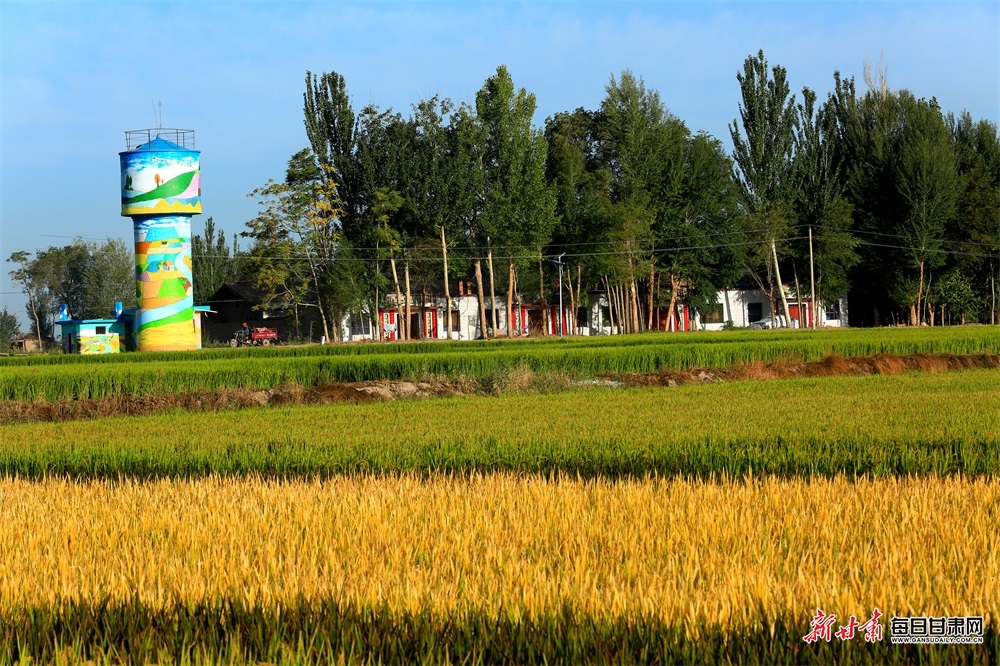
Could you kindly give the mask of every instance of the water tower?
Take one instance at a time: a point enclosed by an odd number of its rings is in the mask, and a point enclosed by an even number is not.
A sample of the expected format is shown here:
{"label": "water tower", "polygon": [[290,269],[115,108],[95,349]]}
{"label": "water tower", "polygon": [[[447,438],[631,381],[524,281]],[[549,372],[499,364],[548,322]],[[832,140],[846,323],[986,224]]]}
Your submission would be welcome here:
{"label": "water tower", "polygon": [[126,132],[126,151],[120,153],[122,200],[121,214],[132,218],[134,230],[137,308],[133,330],[138,351],[194,350],[200,347],[200,335],[194,309],[191,245],[191,216],[202,213],[200,181],[200,151],[194,150],[194,130],[156,128]]}

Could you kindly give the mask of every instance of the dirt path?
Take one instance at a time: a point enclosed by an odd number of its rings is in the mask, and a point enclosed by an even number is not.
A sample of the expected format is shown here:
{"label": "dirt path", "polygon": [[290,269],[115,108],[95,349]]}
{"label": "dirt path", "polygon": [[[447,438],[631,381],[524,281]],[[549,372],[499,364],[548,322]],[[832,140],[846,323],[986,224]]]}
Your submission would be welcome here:
{"label": "dirt path", "polygon": [[1000,368],[1000,355],[921,354],[897,356],[881,354],[870,357],[846,358],[832,355],[815,362],[789,363],[753,363],[721,369],[694,369],[686,371],[664,371],[646,374],[631,373],[592,380],[573,381],[565,375],[537,375],[525,368],[512,369],[501,381],[437,380],[431,382],[389,381],[329,384],[317,387],[297,387],[262,390],[239,389],[143,396],[132,396],[97,399],[0,403],[0,425],[29,422],[52,422],[118,416],[155,414],[173,410],[200,411],[291,405],[303,405],[396,400],[439,396],[492,395],[511,392],[533,392],[549,390],[580,390],[596,386],[627,387],[652,386],[670,387],[691,383],[854,375],[892,375],[910,371],[937,372],[978,368]]}

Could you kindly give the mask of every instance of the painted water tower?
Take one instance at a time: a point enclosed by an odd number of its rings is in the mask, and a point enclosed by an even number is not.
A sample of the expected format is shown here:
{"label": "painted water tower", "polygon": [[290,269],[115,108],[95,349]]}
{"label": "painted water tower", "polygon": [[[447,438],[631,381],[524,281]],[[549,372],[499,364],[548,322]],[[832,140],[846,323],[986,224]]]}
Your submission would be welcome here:
{"label": "painted water tower", "polygon": [[126,131],[126,152],[120,152],[122,216],[132,217],[134,230],[137,308],[133,328],[137,350],[144,351],[192,350],[199,348],[200,339],[194,307],[191,244],[191,216],[202,213],[200,181],[200,151],[194,150],[194,130],[158,129]]}

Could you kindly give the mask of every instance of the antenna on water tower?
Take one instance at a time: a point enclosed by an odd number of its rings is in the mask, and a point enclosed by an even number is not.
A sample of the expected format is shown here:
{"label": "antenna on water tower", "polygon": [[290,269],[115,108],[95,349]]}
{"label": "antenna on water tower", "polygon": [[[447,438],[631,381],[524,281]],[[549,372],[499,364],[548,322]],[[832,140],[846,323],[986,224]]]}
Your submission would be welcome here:
{"label": "antenna on water tower", "polygon": [[154,119],[157,137],[161,133],[162,127],[162,101],[157,101],[151,100],[153,107]]}

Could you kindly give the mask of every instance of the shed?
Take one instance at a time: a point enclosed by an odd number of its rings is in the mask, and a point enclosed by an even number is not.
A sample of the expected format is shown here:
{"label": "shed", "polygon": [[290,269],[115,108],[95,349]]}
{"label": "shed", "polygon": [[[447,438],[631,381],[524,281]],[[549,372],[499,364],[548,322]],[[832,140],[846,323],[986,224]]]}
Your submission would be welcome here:
{"label": "shed", "polygon": [[63,352],[70,354],[98,354],[117,353],[122,351],[123,343],[128,335],[128,327],[124,317],[117,319],[97,319],[56,321],[56,325],[61,326]]}

